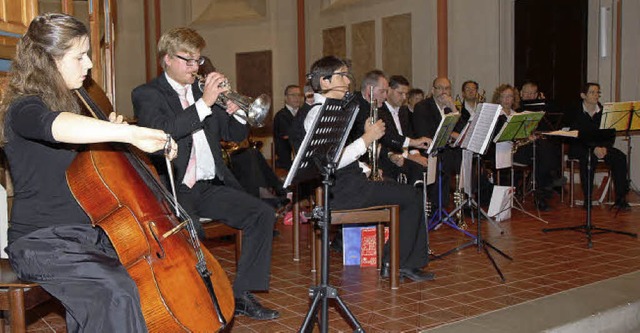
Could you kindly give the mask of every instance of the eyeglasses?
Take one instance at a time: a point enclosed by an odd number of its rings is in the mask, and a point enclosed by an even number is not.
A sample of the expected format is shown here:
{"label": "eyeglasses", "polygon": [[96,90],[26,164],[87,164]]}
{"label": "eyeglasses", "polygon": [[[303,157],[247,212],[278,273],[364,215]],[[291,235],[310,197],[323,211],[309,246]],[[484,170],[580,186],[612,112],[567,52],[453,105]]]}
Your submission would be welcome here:
{"label": "eyeglasses", "polygon": [[173,55],[176,57],[180,59],[185,61],[188,66],[203,65],[205,60],[202,56],[196,59],[186,58],[179,55]]}
{"label": "eyeglasses", "polygon": [[299,93],[288,93],[290,94],[286,94],[286,96],[298,97],[302,97],[303,95]]}

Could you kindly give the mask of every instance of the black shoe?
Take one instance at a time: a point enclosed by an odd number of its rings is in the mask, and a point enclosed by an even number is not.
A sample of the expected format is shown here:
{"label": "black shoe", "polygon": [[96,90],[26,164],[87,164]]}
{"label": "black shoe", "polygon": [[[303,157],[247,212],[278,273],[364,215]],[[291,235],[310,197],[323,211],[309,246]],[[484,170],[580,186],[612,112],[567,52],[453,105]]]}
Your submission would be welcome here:
{"label": "black shoe", "polygon": [[278,311],[269,309],[262,306],[251,292],[245,291],[241,297],[235,298],[235,315],[244,315],[250,318],[258,320],[268,320],[275,319],[281,317]]}
{"label": "black shoe", "polygon": [[612,209],[616,209],[619,211],[628,211],[632,208],[631,207],[627,201],[623,199],[618,199],[616,201],[612,207]]}
{"label": "black shoe", "polygon": [[536,206],[538,210],[545,212],[550,210],[550,208],[545,199],[537,199],[536,202]]}
{"label": "black shoe", "polygon": [[418,268],[408,269],[402,269],[401,267],[400,272],[400,278],[407,278],[416,282],[435,280],[435,276],[434,274],[430,272],[426,272]]}
{"label": "black shoe", "polygon": [[384,262],[381,266],[380,277],[383,279],[388,279],[390,276],[390,263],[388,262]]}

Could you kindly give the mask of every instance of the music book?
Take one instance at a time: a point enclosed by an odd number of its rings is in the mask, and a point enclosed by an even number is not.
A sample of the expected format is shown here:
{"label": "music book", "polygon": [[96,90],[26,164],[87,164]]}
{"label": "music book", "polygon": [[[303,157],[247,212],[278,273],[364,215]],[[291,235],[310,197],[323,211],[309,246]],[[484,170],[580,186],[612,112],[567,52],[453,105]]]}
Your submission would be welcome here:
{"label": "music book", "polygon": [[456,124],[460,117],[460,113],[456,112],[452,112],[447,114],[442,118],[438,127],[434,135],[432,142],[428,147],[427,154],[430,155],[433,151],[438,149],[444,147],[449,141],[450,136],[454,129]]}
{"label": "music book", "polygon": [[496,124],[500,113],[502,111],[502,107],[498,104],[486,103],[478,104],[478,108],[476,112],[477,116],[473,118],[469,126],[468,132],[465,136],[462,142],[461,147],[475,153],[482,154],[486,151],[491,135]]}
{"label": "music book", "polygon": [[603,104],[602,116],[600,125],[600,129],[607,129],[612,128],[617,131],[638,130],[640,129],[640,101],[628,101],[624,102],[612,102]]}
{"label": "music book", "polygon": [[520,139],[526,139],[531,135],[546,112],[541,111],[537,112],[524,111],[524,112],[517,113],[507,116],[507,120],[494,139],[496,143],[500,142],[513,141]]}

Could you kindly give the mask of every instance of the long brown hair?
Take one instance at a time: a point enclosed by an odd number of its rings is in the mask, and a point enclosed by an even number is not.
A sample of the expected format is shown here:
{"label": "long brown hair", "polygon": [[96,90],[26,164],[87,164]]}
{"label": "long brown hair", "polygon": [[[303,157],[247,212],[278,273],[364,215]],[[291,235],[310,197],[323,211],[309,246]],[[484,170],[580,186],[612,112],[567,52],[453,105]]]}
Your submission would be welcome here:
{"label": "long brown hair", "polygon": [[38,95],[51,111],[63,111],[79,113],[80,109],[74,96],[67,86],[56,64],[56,60],[60,60],[79,38],[88,38],[88,31],[84,24],[71,16],[57,13],[47,13],[33,19],[27,31],[17,44],[15,57],[12,62],[8,84],[4,92],[0,106],[0,144],[5,144],[5,119],[8,109],[15,100],[27,96]]}

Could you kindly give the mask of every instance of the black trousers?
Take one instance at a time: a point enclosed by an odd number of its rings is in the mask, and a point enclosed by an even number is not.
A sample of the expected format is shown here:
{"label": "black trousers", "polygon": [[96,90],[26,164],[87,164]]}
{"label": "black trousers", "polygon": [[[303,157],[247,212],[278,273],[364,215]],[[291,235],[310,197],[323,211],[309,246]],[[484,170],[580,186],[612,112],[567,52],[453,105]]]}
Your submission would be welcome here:
{"label": "black trousers", "polygon": [[238,296],[245,291],[263,291],[269,289],[273,231],[275,220],[275,211],[261,200],[242,191],[223,185],[217,185],[205,182],[197,182],[191,189],[182,183],[178,189],[178,200],[191,217],[200,233],[202,233],[202,227],[199,222],[199,218],[203,217],[218,220],[232,227],[243,230],[242,249],[235,280],[233,285],[234,295]]}
{"label": "black trousers", "polygon": [[[426,226],[423,216],[422,194],[410,185],[405,185],[390,181],[383,181],[377,182],[369,181],[363,173],[350,173],[337,176],[335,184],[331,190],[331,209],[353,209],[371,206],[396,204],[400,205],[400,224],[399,228],[400,254],[399,268],[421,268],[427,263]],[[390,244],[386,243],[384,257],[388,258]]]}
{"label": "black trousers", "polygon": [[260,187],[267,188],[273,188],[279,196],[287,193],[282,188],[282,183],[268,164],[260,151],[254,148],[242,149],[231,154],[231,164],[230,168],[237,180],[247,192],[256,197],[259,197],[259,191]]}
{"label": "black trousers", "polygon": [[[536,182],[539,188],[545,188],[549,186],[554,178],[559,177],[557,170],[560,163],[560,148],[555,141],[547,139],[540,139],[536,141],[535,153],[536,151],[536,174],[534,175],[536,178]],[[519,164],[532,165],[533,161],[533,143],[519,147],[512,159]]]}
{"label": "black trousers", "polygon": [[[627,164],[626,155],[618,149],[613,147],[608,147],[604,160],[605,164],[610,167],[614,183],[616,200],[621,200],[625,198],[629,190],[627,179]],[[588,156],[580,156],[580,173],[581,181],[584,197],[587,198],[587,188],[586,184],[592,184],[592,194],[593,192],[593,181],[595,172],[592,172],[589,180],[587,180],[588,170],[587,172]],[[591,170],[595,171],[599,159],[592,153],[591,160]]]}
{"label": "black trousers", "polygon": [[20,279],[39,283],[43,288],[62,303],[66,310],[67,332],[146,332],[147,328],[141,311],[139,293],[136,285],[120,262],[114,249],[105,233],[101,229],[86,225],[68,225],[51,227],[35,231],[16,240],[7,249],[10,262]]}

